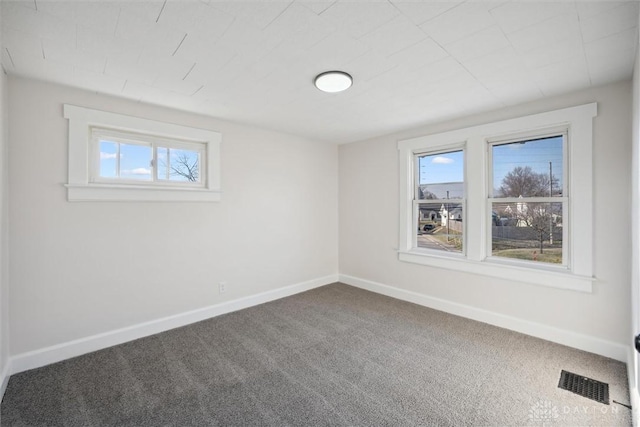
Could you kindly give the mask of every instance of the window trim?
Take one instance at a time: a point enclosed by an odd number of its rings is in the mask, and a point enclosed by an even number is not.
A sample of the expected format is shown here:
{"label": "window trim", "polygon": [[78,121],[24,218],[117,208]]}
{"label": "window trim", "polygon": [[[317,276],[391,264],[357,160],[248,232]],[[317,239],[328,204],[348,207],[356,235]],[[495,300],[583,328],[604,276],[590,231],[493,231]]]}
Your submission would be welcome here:
{"label": "window trim", "polygon": [[[398,257],[401,261],[466,272],[518,282],[591,293],[594,279],[593,274],[593,118],[597,116],[597,103],[591,103],[547,112],[398,141],[399,159],[400,205]],[[568,203],[568,220],[569,228],[568,245],[570,249],[568,267],[558,268],[551,264],[520,265],[489,258],[487,241],[491,238],[488,226],[490,219],[488,181],[489,177],[487,145],[491,142],[509,140],[518,135],[534,135],[560,128],[568,129],[565,161],[567,165],[564,179],[571,192]],[[410,237],[413,212],[411,208],[413,200],[413,155],[421,151],[434,151],[465,143],[466,219],[466,257],[455,257],[417,251],[412,245]]]}
{"label": "window trim", "polygon": [[[221,200],[220,147],[222,138],[219,132],[157,121],[81,107],[64,103],[64,117],[69,120],[68,157],[69,155],[67,193],[68,201],[171,201],[216,202]],[[204,186],[180,185],[142,181],[132,183],[122,181],[114,182],[92,182],[92,156],[92,128],[106,129],[110,131],[141,135],[141,138],[156,137],[166,140],[205,144],[206,166]]]}

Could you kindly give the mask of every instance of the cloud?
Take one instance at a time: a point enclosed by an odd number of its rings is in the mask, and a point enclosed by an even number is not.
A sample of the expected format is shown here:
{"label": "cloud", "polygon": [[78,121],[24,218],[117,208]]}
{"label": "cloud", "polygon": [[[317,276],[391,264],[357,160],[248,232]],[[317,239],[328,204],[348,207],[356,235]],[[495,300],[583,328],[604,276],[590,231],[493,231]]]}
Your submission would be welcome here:
{"label": "cloud", "polygon": [[110,159],[114,159],[117,157],[117,153],[112,153],[100,152],[100,159],[103,160]]}
{"label": "cloud", "polygon": [[432,159],[432,163],[437,164],[450,164],[454,162],[454,159],[453,159],[446,157],[440,156],[438,156]]}
{"label": "cloud", "polygon": [[146,168],[137,168],[130,171],[129,172],[134,175],[149,175],[151,174],[151,170]]}

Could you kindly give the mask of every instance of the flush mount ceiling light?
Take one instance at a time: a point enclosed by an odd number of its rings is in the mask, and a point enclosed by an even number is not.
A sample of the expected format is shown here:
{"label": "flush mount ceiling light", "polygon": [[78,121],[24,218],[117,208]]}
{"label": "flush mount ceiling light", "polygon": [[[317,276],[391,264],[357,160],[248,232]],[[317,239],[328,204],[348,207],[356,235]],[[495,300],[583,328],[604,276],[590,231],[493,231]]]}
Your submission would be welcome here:
{"label": "flush mount ceiling light", "polygon": [[319,90],[330,93],[334,93],[343,91],[351,87],[353,81],[351,75],[345,72],[339,71],[329,71],[320,74],[316,77],[314,83]]}

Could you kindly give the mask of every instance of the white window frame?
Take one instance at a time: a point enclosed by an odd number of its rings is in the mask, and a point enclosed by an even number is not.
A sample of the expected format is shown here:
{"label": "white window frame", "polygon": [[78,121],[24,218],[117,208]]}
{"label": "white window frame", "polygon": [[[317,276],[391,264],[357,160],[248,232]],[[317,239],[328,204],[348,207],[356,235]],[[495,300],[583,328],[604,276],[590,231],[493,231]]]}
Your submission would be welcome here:
{"label": "white window frame", "polygon": [[[411,240],[411,247],[418,253],[430,254],[436,256],[441,256],[459,258],[464,258],[466,254],[466,167],[463,170],[463,198],[451,199],[418,200],[419,173],[412,173],[414,182],[413,185],[413,198],[412,217],[413,231],[410,236]],[[422,204],[442,204],[449,203],[457,203],[462,205],[462,225],[463,229],[462,236],[462,252],[449,252],[441,250],[425,248],[421,248],[417,246],[417,233],[419,221],[419,206]],[[413,170],[419,172],[419,167],[418,163],[421,156],[443,154],[458,151],[463,151],[463,166],[466,166],[466,156],[465,144],[458,143],[439,148],[434,150],[418,151],[413,152],[414,163]]]}
{"label": "white window frame", "polygon": [[[593,280],[593,118],[597,116],[597,103],[592,103],[543,113],[399,141],[400,214],[398,258],[402,261],[466,272],[513,281],[585,292],[592,292]],[[520,263],[491,256],[491,230],[490,171],[488,145],[493,142],[523,135],[538,135],[555,129],[566,129],[568,133],[566,143],[564,182],[570,190],[566,221],[562,223],[567,229],[567,262],[564,266],[542,263]],[[417,249],[412,238],[415,229],[413,225],[414,171],[414,157],[416,153],[445,149],[462,143],[465,147],[465,256],[461,258]]]}
{"label": "white window frame", "polygon": [[[570,190],[566,176],[570,174],[568,158],[568,129],[566,125],[561,127],[520,134],[502,137],[498,139],[487,141],[488,174],[487,187],[488,198],[487,209],[488,222],[487,231],[492,230],[492,223],[491,213],[493,209],[493,203],[561,203],[563,208],[563,217],[570,218],[569,212],[570,208]],[[533,140],[557,135],[563,138],[563,179],[562,185],[563,197],[525,197],[521,199],[513,198],[496,198],[493,194],[493,159],[491,151],[494,146],[517,142],[522,139]],[[563,221],[563,242],[562,261],[561,265],[551,264],[542,264],[531,261],[521,260],[513,258],[492,256],[492,236],[487,239],[487,260],[494,262],[498,262],[526,267],[528,266],[537,268],[541,266],[552,269],[556,268],[560,270],[570,269],[570,259],[571,243],[569,239],[571,223],[565,224]]]}
{"label": "white window frame", "polygon": [[[204,188],[206,186],[207,172],[206,156],[207,144],[200,142],[184,141],[148,135],[129,133],[102,127],[91,127],[90,169],[89,178],[91,183],[120,184],[159,186],[166,186]],[[104,177],[100,175],[100,141],[105,139],[120,144],[145,146],[151,149],[152,156],[150,168],[151,175],[149,180],[139,180],[116,177]],[[186,150],[198,153],[199,158],[198,177],[198,182],[169,180],[157,178],[158,159],[157,152],[159,148]],[[118,166],[120,161],[117,156],[116,161]]]}
{"label": "white window frame", "polygon": [[[189,127],[65,104],[64,109],[64,117],[69,120],[69,157],[67,195],[69,201],[173,201],[216,202],[221,200],[220,159],[221,134],[214,131]],[[128,180],[99,178],[99,148],[93,139],[93,129],[98,129],[121,134],[123,138],[148,143],[153,147],[153,140],[157,140],[159,145],[177,148],[181,146],[193,148],[197,147],[204,155],[201,159],[200,181],[196,186],[192,183],[180,183],[161,180]],[[155,167],[151,172],[155,174]]]}

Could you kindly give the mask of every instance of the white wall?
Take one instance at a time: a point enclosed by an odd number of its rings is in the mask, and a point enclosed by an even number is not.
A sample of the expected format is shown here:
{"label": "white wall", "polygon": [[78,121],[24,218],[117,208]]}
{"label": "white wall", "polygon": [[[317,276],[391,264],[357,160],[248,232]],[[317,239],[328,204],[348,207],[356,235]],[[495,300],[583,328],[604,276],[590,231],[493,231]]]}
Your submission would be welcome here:
{"label": "white wall", "polygon": [[[547,331],[558,329],[614,343],[626,357],[626,352],[619,344],[628,345],[630,334],[630,263],[631,238],[630,233],[631,155],[631,82],[625,82],[513,107],[500,111],[473,116],[370,140],[341,146],[339,155],[340,191],[340,274],[378,283],[491,313],[547,327]],[[398,230],[398,167],[397,140],[429,134],[586,103],[598,101],[598,116],[594,121],[594,197],[595,278],[594,291],[590,294],[526,284],[401,262],[397,260]]]}
{"label": "white wall", "polygon": [[[632,169],[631,173],[632,191],[632,207],[631,211],[632,219],[631,235],[632,239],[631,266],[631,306],[632,314],[630,324],[632,337],[640,333],[640,321],[638,317],[640,309],[640,184],[640,44],[639,42],[634,65],[632,100]],[[632,349],[628,363],[628,367],[631,401],[634,408],[634,425],[638,424],[640,397],[638,389],[638,383],[639,363],[638,352]]]}
{"label": "white wall", "polygon": [[[337,147],[286,135],[31,80],[10,77],[9,82],[9,151],[11,190],[10,200],[11,282],[11,355],[16,355],[127,326],[310,280],[337,274]],[[67,153],[67,122],[63,117],[62,103],[72,104],[222,132],[222,203],[70,203],[66,201]],[[218,294],[218,281],[227,281],[227,293]]]}
{"label": "white wall", "polygon": [[7,372],[9,359],[9,314],[8,291],[9,260],[8,239],[8,199],[9,195],[8,182],[8,163],[7,148],[8,134],[7,79],[4,70],[0,70],[0,396],[2,395],[4,382],[3,374]]}

